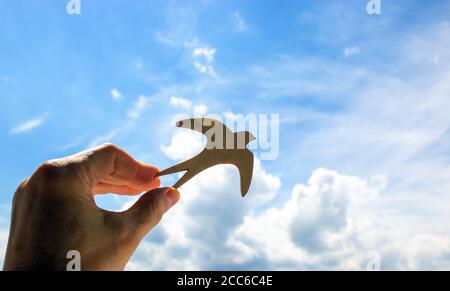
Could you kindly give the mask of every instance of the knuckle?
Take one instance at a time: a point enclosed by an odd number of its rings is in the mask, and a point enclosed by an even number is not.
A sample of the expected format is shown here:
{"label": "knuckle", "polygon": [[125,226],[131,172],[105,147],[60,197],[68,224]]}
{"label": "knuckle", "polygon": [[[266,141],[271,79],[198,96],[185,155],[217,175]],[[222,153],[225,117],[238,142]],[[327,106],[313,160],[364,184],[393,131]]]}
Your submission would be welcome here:
{"label": "knuckle", "polygon": [[27,191],[27,186],[29,182],[29,178],[27,178],[19,185],[14,194],[13,199],[13,203],[12,201],[13,207],[17,202],[19,199],[20,201],[22,197]]}
{"label": "knuckle", "polygon": [[28,184],[29,180],[29,178],[27,178],[21,182],[18,187],[16,191],[17,192],[23,192],[26,188]]}
{"label": "knuckle", "polygon": [[41,180],[47,181],[50,180],[50,181],[60,177],[61,175],[61,166],[59,162],[55,160],[51,160],[43,163],[36,171],[33,176],[38,178]]}
{"label": "knuckle", "polygon": [[60,159],[56,160],[50,160],[43,163],[35,172],[30,179],[30,183],[38,190],[41,192],[48,192],[55,189],[59,186],[68,186],[72,180],[76,175],[76,170],[75,166],[68,161],[64,159]]}
{"label": "knuckle", "polygon": [[99,148],[99,150],[107,152],[112,153],[119,151],[120,149],[119,147],[111,143],[106,143],[102,145]]}
{"label": "knuckle", "polygon": [[135,216],[134,221],[137,227],[152,228],[162,219],[164,212],[164,207],[160,200],[154,199],[149,199],[146,201],[147,205],[143,207],[146,211],[141,211]]}

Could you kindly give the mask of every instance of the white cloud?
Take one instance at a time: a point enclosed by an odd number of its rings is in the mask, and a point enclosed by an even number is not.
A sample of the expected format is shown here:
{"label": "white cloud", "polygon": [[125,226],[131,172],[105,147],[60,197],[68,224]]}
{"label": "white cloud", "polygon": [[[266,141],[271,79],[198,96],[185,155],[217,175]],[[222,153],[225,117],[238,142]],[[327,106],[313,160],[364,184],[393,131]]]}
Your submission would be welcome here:
{"label": "white cloud", "polygon": [[[418,64],[429,61],[421,46],[416,46],[412,55],[403,50],[402,60],[394,65],[394,73],[387,68],[383,74],[353,66],[317,59],[299,59],[284,57],[232,79],[256,85],[255,96],[269,107],[273,98],[300,98],[311,95],[320,102],[338,104],[342,96],[348,96],[345,109],[339,108],[338,115],[317,109],[317,113],[290,122],[300,125],[315,121],[320,130],[291,132],[292,138],[284,148],[285,163],[280,159],[277,167],[285,180],[289,176],[305,176],[311,165],[332,165],[340,171],[332,171],[321,168],[311,172],[307,183],[299,183],[287,193],[280,189],[281,181],[257,164],[251,191],[243,200],[238,195],[238,175],[233,167],[219,166],[202,173],[181,188],[182,200],[140,246],[127,269],[365,269],[368,260],[367,255],[371,249],[380,252],[382,269],[450,269],[448,225],[441,223],[448,220],[448,174],[450,169],[447,164],[449,111],[448,97],[449,89],[448,64],[443,56],[440,60],[441,71],[434,71],[400,78],[398,72],[408,72],[410,57]],[[173,137],[170,145],[162,149],[170,158],[179,160],[193,156],[201,149],[200,142],[191,146],[187,137]],[[443,147],[442,156],[430,157],[427,148],[436,143]],[[183,141],[196,150],[188,151],[183,145]],[[297,108],[290,108],[292,114],[298,114]],[[445,56],[440,50],[432,53]],[[276,196],[275,203],[266,204]],[[359,175],[344,175],[345,172]]]}
{"label": "white cloud", "polygon": [[174,96],[170,97],[170,105],[174,106],[175,107],[179,107],[185,109],[190,109],[192,105],[192,103],[190,100],[180,97],[179,97]]}
{"label": "white cloud", "polygon": [[295,185],[289,200],[279,206],[272,206],[262,211],[255,211],[259,207],[271,201],[280,190],[281,183],[278,178],[267,173],[258,161],[255,165],[255,177],[249,194],[243,199],[238,196],[238,176],[234,167],[222,166],[214,167],[199,175],[181,188],[182,201],[167,214],[158,228],[141,245],[126,269],[205,270],[218,268],[235,269],[342,269],[365,269],[369,261],[367,255],[371,249],[381,254],[381,268],[386,269],[441,269],[449,266],[450,243],[448,236],[417,233],[411,236],[402,230],[380,220],[381,213],[372,211],[371,204],[379,202],[385,178],[363,179],[353,176],[342,175],[334,171],[319,169],[313,172],[307,183]]}
{"label": "white cloud", "polygon": [[205,57],[207,63],[210,63],[214,61],[216,50],[208,47],[204,47],[202,48],[198,48],[194,49],[193,54],[194,57],[198,57],[202,56]]}
{"label": "white cloud", "polygon": [[206,114],[208,109],[206,105],[201,103],[196,104],[189,100],[188,99],[174,96],[172,96],[169,101],[170,105],[174,107],[182,108],[187,110],[192,109],[193,111],[194,116],[202,116]]}
{"label": "white cloud", "polygon": [[243,254],[248,260],[265,258],[267,264],[279,269],[288,269],[323,268],[327,266],[327,262],[340,257],[338,268],[362,268],[362,262],[357,257],[364,258],[364,249],[355,249],[354,242],[355,228],[353,224],[355,217],[354,209],[363,205],[377,196],[379,189],[373,189],[368,186],[368,182],[356,177],[340,175],[336,172],[318,168],[310,177],[307,185],[300,184],[295,186],[289,200],[280,207],[272,207],[259,214],[252,214],[246,217],[243,224],[237,228],[230,238],[228,243],[233,246],[243,246],[252,251]]}
{"label": "white cloud", "polygon": [[204,137],[200,134],[191,132],[187,130],[178,131],[172,136],[170,144],[167,146],[161,146],[161,149],[165,155],[174,160],[179,160],[191,157],[200,152],[203,148],[205,144]]}
{"label": "white cloud", "polygon": [[385,251],[391,256],[389,263],[388,268],[402,270],[450,270],[450,237],[447,235],[433,235],[420,233],[405,241],[399,241]]}
{"label": "white cloud", "polygon": [[345,57],[349,57],[355,55],[360,54],[360,48],[355,46],[353,47],[348,47],[344,49],[344,55]]}
{"label": "white cloud", "polygon": [[[281,187],[281,182],[279,178],[268,173],[263,168],[260,161],[255,160],[254,177],[248,194],[243,199],[240,194],[240,183],[238,171],[234,166],[220,165],[209,169],[201,173],[180,188],[182,198],[178,205],[165,215],[164,220],[147,240],[143,241],[127,267],[128,270],[140,269],[193,270],[210,268],[217,264],[227,264],[233,261],[234,250],[226,245],[227,236],[243,221],[243,217],[259,206],[273,199]],[[199,153],[204,147],[201,134],[190,131],[177,131],[172,137],[170,144],[161,150],[170,158],[176,160],[186,159]]]}
{"label": "white cloud", "polygon": [[29,120],[20,124],[19,124],[12,129],[11,129],[10,133],[13,135],[20,134],[31,131],[32,130],[42,125],[46,118],[47,118],[47,114],[44,115],[44,116]]}
{"label": "white cloud", "polygon": [[214,66],[209,65],[205,65],[205,64],[199,62],[195,62],[194,65],[197,70],[201,73],[207,74],[214,77],[217,76],[217,75],[213,67]]}
{"label": "white cloud", "polygon": [[119,90],[114,88],[114,89],[111,90],[111,96],[113,99],[113,100],[117,101],[121,100],[123,96],[122,95],[122,94]]}
{"label": "white cloud", "polygon": [[140,117],[144,109],[148,106],[149,102],[149,97],[148,97],[141,95],[140,95],[133,105],[133,106],[128,112],[128,117],[131,119],[136,119]]}
{"label": "white cloud", "polygon": [[[446,235],[436,235],[417,233],[412,235],[380,219],[381,212],[373,212],[372,203],[378,203],[383,189],[362,178],[343,175],[336,172],[318,168],[311,176],[306,185],[299,184],[294,187],[290,199],[280,207],[270,207],[260,214],[249,214],[230,237],[227,243],[239,252],[236,256],[241,264],[251,264],[252,260],[264,261],[263,265],[278,269],[351,269],[364,270],[369,262],[367,257],[368,251],[375,250],[381,254],[381,269],[444,269],[450,267],[450,238]],[[381,177],[374,177],[379,181]]]}
{"label": "white cloud", "polygon": [[[282,116],[293,116],[289,121],[290,135],[285,135],[285,144],[275,169],[283,174],[283,184],[288,185],[302,181],[295,187],[281,190],[273,186],[277,178],[272,174],[255,171],[255,189],[243,199],[232,194],[238,193],[238,176],[234,168],[223,166],[213,168],[197,177],[182,188],[182,200],[141,245],[128,267],[148,269],[273,269],[364,269],[367,262],[367,251],[374,250],[380,251],[383,269],[449,269],[449,225],[442,222],[449,219],[447,190],[450,186],[448,175],[450,168],[447,157],[449,149],[449,81],[448,25],[438,29],[413,32],[422,37],[413,42],[408,36],[401,36],[402,44],[388,41],[389,47],[373,47],[393,54],[393,63],[382,63],[375,59],[367,59],[363,64],[351,65],[325,59],[283,56],[250,69],[242,68],[242,73],[232,72],[229,80],[234,89],[248,86],[258,108],[268,108],[275,104]],[[181,94],[216,92],[217,100],[229,93],[221,88],[197,83]],[[171,158],[182,159],[196,154],[197,150],[179,149],[172,143],[162,150]],[[248,199],[255,196],[272,197],[279,193],[274,204],[253,204],[247,207]],[[309,110],[291,104],[302,104],[302,98],[313,101]],[[310,171],[319,167],[335,169],[339,172],[321,169]],[[176,144],[181,144],[187,139],[178,137]],[[306,184],[301,177],[310,176]]]}
{"label": "white cloud", "polygon": [[206,114],[207,112],[207,106],[203,104],[199,104],[194,107],[194,115],[197,116],[202,116]]}
{"label": "white cloud", "polygon": [[203,61],[198,61],[194,62],[194,65],[197,70],[201,73],[207,74],[211,76],[216,77],[217,75],[212,64],[214,62],[216,50],[208,47],[203,47],[199,48],[195,48],[193,52],[193,56],[196,58],[203,58]]}
{"label": "white cloud", "polygon": [[278,178],[267,173],[257,161],[255,168],[255,177],[250,190],[244,199],[240,197],[239,180],[236,168],[229,166],[219,166],[208,169],[197,176],[180,188],[182,198],[178,205],[169,212],[153,235],[154,239],[150,236],[148,240],[143,241],[126,269],[137,269],[152,270],[156,269],[169,270],[189,270],[210,269],[218,265],[226,265],[233,264],[236,253],[233,248],[229,247],[226,243],[228,237],[235,228],[241,223],[244,216],[257,206],[265,202],[272,200],[281,186],[281,182]]}
{"label": "white cloud", "polygon": [[239,11],[236,11],[232,13],[232,18],[234,22],[236,30],[241,31],[243,31],[247,30],[247,26],[246,22]]}

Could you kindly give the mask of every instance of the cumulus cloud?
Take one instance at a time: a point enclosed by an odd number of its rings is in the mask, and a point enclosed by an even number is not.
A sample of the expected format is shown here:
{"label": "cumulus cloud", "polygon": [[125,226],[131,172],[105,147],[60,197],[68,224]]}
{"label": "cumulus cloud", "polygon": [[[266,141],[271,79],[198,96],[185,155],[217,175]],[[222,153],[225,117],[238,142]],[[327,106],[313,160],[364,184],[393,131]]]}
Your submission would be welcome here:
{"label": "cumulus cloud", "polygon": [[188,270],[209,269],[232,264],[237,253],[231,247],[226,244],[227,238],[242,221],[244,216],[257,206],[265,202],[272,200],[281,186],[280,180],[276,177],[269,174],[257,163],[255,169],[255,178],[250,190],[245,199],[240,197],[239,188],[239,179],[236,168],[229,166],[217,166],[205,171],[180,188],[182,195],[182,201],[164,218],[164,222],[160,225],[155,239],[150,236],[148,240],[144,241],[128,266],[128,269],[159,269],[172,270],[179,269]]}
{"label": "cumulus cloud", "polygon": [[263,169],[258,159],[255,164],[255,174],[251,189],[244,200],[238,194],[239,177],[232,166],[217,166],[206,171],[181,188],[182,200],[165,218],[163,222],[151,236],[143,242],[127,267],[128,270],[149,269],[177,270],[242,269],[318,269],[363,270],[369,268],[374,253],[379,256],[380,269],[450,269],[450,238],[446,235],[422,233],[409,233],[403,229],[398,229],[380,218],[381,213],[374,213],[371,205],[379,203],[387,184],[386,176],[376,176],[366,179],[354,176],[343,175],[335,171],[319,168],[312,173],[306,184],[298,184],[294,187],[288,200],[282,204],[265,207],[280,192],[281,180]]}
{"label": "cumulus cloud", "polygon": [[[244,200],[240,195],[240,183],[238,171],[234,166],[220,165],[206,170],[181,187],[182,201],[166,215],[163,223],[159,225],[154,236],[142,242],[140,247],[127,267],[131,270],[138,269],[186,269],[190,270],[207,269],[215,266],[233,264],[235,250],[226,244],[227,238],[243,221],[244,216],[250,213],[259,206],[273,199],[281,187],[281,182],[279,178],[267,172],[262,166],[260,160],[255,160],[254,177],[249,191]],[[170,145],[161,149],[169,158],[178,160],[191,157],[199,152],[204,146],[201,141],[201,136],[190,131],[174,133]]]}
{"label": "cumulus cloud", "polygon": [[170,99],[170,105],[174,106],[175,107],[179,107],[185,109],[190,109],[192,105],[192,102],[189,100],[181,97],[171,96]]}
{"label": "cumulus cloud", "polygon": [[206,114],[207,112],[207,106],[203,104],[199,104],[194,107],[194,115],[197,116],[201,116]]}
{"label": "cumulus cloud", "polygon": [[193,54],[194,57],[198,57],[203,56],[208,64],[215,60],[214,59],[216,51],[217,50],[208,47],[204,47],[202,48],[198,48],[194,49]]}
{"label": "cumulus cloud", "polygon": [[180,97],[172,96],[171,96],[169,100],[169,104],[172,106],[177,108],[181,108],[187,110],[192,110],[195,117],[196,116],[202,116],[206,114],[208,109],[206,105],[202,103],[195,103],[188,99]]}
{"label": "cumulus cloud", "polygon": [[185,130],[181,130],[172,135],[170,144],[167,146],[161,146],[161,149],[165,155],[171,159],[176,160],[180,160],[184,158],[191,157],[200,152],[203,148],[206,141],[204,137],[200,134],[194,134]]}
{"label": "cumulus cloud", "polygon": [[367,180],[352,176],[348,176],[324,169],[317,169],[312,174],[307,184],[299,184],[294,187],[290,199],[281,207],[270,207],[260,214],[251,214],[245,217],[243,224],[238,227],[230,237],[227,243],[235,248],[242,255],[237,255],[240,264],[251,264],[256,260],[262,266],[279,269],[366,269],[369,263],[368,254],[374,251],[380,255],[380,268],[385,269],[444,269],[450,267],[449,256],[450,245],[448,236],[417,233],[407,234],[389,224],[380,224],[379,215],[371,215],[371,203],[377,203],[386,184],[385,177],[378,176]]}
{"label": "cumulus cloud", "polygon": [[339,261],[338,268],[361,268],[365,249],[355,249],[355,233],[353,208],[373,199],[377,196],[380,189],[369,187],[368,182],[357,177],[341,175],[336,172],[323,169],[318,169],[313,172],[306,185],[300,183],[294,187],[290,199],[280,207],[272,207],[259,214],[250,215],[245,218],[244,223],[235,230],[228,243],[238,249],[251,250],[251,252],[245,251],[243,256],[248,261],[264,258],[266,265],[270,265],[279,269],[302,268],[302,269],[331,267]]}
{"label": "cumulus cloud", "polygon": [[211,48],[207,47],[198,47],[200,48],[195,48],[192,54],[194,58],[199,58],[204,60],[200,61],[195,61],[194,64],[195,68],[201,73],[207,74],[215,77],[217,75],[212,64],[214,61],[215,57],[216,49]]}
{"label": "cumulus cloud", "polygon": [[119,90],[114,88],[115,89],[112,89],[110,93],[112,98],[114,101],[118,101],[122,99],[122,94]]}
{"label": "cumulus cloud", "polygon": [[30,131],[42,125],[46,118],[47,118],[47,114],[44,115],[44,116],[32,119],[19,124],[13,128],[12,128],[10,132],[13,136],[14,135],[25,133]]}

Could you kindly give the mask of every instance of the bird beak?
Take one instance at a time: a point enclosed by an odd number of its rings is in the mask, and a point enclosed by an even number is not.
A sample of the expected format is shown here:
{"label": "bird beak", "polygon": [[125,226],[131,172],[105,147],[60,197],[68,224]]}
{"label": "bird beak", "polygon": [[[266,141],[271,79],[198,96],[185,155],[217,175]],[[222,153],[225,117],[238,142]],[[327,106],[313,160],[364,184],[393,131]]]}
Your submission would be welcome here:
{"label": "bird beak", "polygon": [[250,142],[256,140],[256,137],[252,134],[250,132]]}

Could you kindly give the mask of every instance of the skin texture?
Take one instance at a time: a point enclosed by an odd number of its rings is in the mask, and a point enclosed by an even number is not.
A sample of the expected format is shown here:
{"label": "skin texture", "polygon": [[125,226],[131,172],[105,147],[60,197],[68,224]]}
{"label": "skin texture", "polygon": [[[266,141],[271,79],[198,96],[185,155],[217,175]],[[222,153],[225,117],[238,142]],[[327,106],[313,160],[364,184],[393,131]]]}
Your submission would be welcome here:
{"label": "skin texture", "polygon": [[[171,188],[159,188],[160,180],[156,176],[158,169],[135,160],[125,152],[116,146],[108,144],[82,152],[73,156],[49,161],[40,166],[31,177],[21,184],[14,195],[9,239],[3,270],[65,270],[69,260],[66,256],[69,250],[78,250],[81,255],[81,270],[123,270],[131,256],[143,238],[161,219],[164,213],[172,207],[180,198],[178,190]],[[136,195],[146,191],[129,210],[122,212],[111,212],[100,208],[95,204],[94,195],[99,194],[112,193],[124,195]]]}

